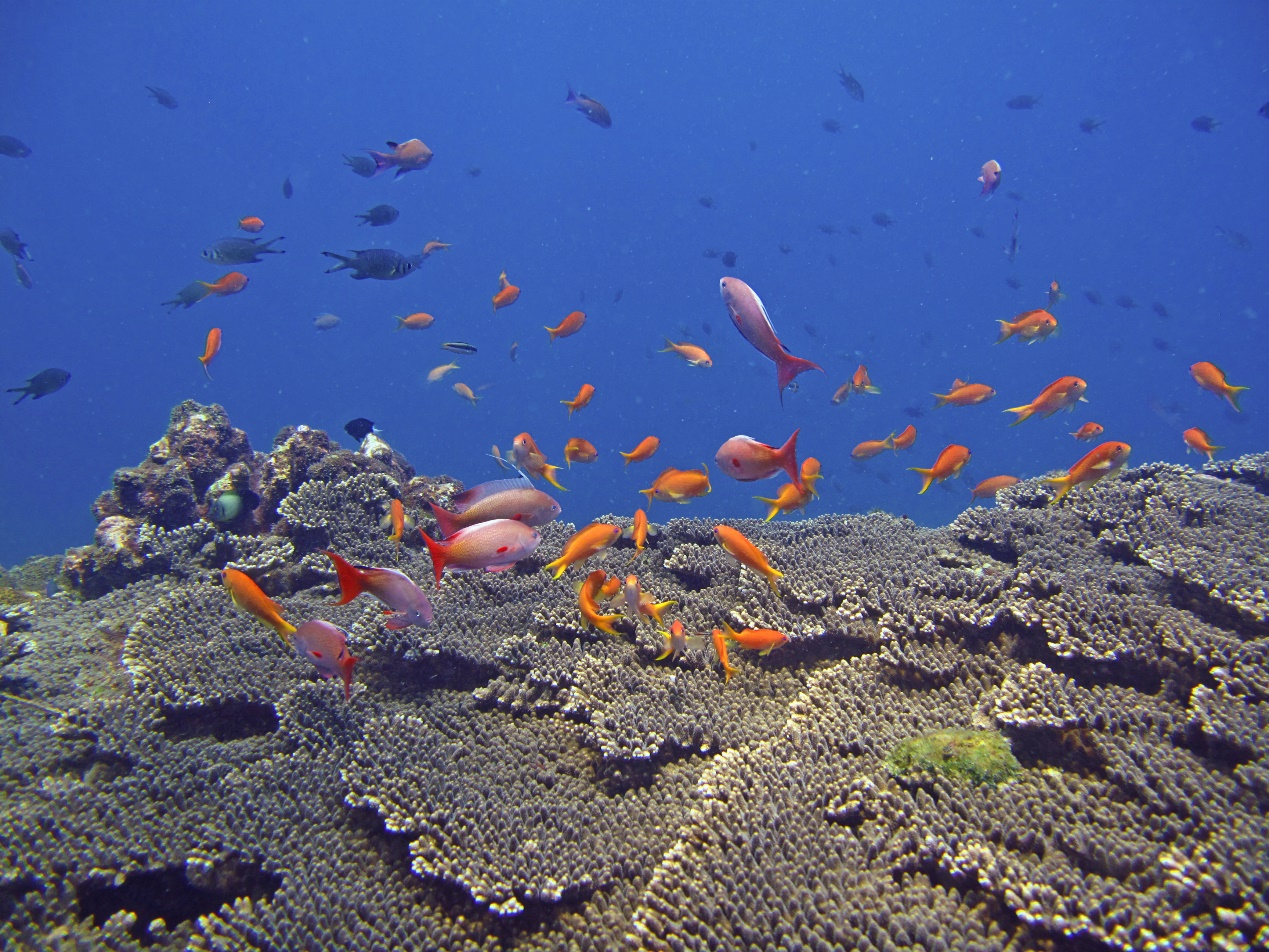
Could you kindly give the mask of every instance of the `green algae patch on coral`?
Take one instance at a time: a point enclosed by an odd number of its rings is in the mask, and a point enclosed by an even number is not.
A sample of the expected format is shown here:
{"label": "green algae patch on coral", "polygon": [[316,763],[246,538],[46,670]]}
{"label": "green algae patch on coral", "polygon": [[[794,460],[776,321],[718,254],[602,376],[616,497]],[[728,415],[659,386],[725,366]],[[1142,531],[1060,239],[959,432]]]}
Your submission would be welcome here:
{"label": "green algae patch on coral", "polygon": [[924,773],[937,773],[978,784],[997,785],[1015,777],[1022,768],[1011,751],[1007,740],[998,731],[945,729],[902,740],[886,758],[887,769],[898,779]]}

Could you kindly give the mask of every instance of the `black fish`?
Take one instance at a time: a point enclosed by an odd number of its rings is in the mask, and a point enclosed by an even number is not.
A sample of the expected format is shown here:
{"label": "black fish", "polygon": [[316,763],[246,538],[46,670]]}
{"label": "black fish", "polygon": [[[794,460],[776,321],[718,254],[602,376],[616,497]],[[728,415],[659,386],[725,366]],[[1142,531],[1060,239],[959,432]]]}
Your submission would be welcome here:
{"label": "black fish", "polygon": [[27,247],[26,243],[22,242],[16,232],[8,228],[0,229],[0,246],[18,259],[31,260],[29,255],[26,251]]}
{"label": "black fish", "polygon": [[1161,302],[1153,302],[1152,307],[1155,314],[1161,318],[1168,318],[1171,316],[1165,305]]}
{"label": "black fish", "polygon": [[782,243],[778,246],[778,250],[783,254],[787,255],[792,252],[792,247],[786,243]]}
{"label": "black fish", "polygon": [[480,167],[470,166],[465,169],[466,174],[473,178],[481,175],[482,170]]}
{"label": "black fish", "polygon": [[1168,341],[1157,337],[1152,340],[1152,344],[1155,349],[1164,352],[1171,352],[1171,346]]}
{"label": "black fish", "polygon": [[859,82],[853,75],[846,72],[843,67],[839,67],[839,82],[852,98],[860,102],[865,101],[865,90]]}
{"label": "black fish", "polygon": [[169,109],[174,109],[178,108],[178,103],[171,93],[160,87],[154,87],[146,85],[146,88],[158,104]]}
{"label": "black fish", "polygon": [[705,208],[710,209],[714,208],[715,206],[714,200],[708,196],[703,196],[698,199],[698,204]]}
{"label": "black fish", "polygon": [[14,137],[6,135],[0,135],[0,155],[16,158],[24,158],[30,155],[32,150],[20,140]]}
{"label": "black fish", "polygon": [[972,226],[969,230],[972,235],[978,238],[982,238],[986,237],[986,231],[980,226]]}
{"label": "black fish", "polygon": [[1125,295],[1116,296],[1115,303],[1122,308],[1127,309],[1133,309],[1137,307],[1135,300],[1131,296]]}
{"label": "black fish", "polygon": [[1262,105],[1258,111],[1258,115],[1265,118],[1269,119],[1269,102],[1267,102],[1263,105]]}
{"label": "black fish", "polygon": [[872,222],[879,227],[887,228],[895,224],[895,220],[885,212],[877,212],[872,217]]}
{"label": "black fish", "polygon": [[1085,299],[1091,304],[1096,305],[1100,305],[1104,302],[1101,293],[1093,289],[1085,289],[1083,292]]}
{"label": "black fish", "polygon": [[365,213],[361,213],[354,216],[362,220],[362,224],[369,224],[373,227],[385,226],[396,221],[400,214],[398,209],[388,204],[381,204],[373,207]]}
{"label": "black fish", "polygon": [[619,289],[614,293],[613,304],[618,303],[622,299],[623,293],[623,289]]}
{"label": "black fish", "polygon": [[345,162],[355,174],[365,178],[373,177],[379,169],[374,159],[368,156],[358,155],[352,156],[344,155]]}
{"label": "black fish", "polygon": [[422,255],[406,256],[390,249],[374,248],[376,249],[354,250],[352,257],[324,251],[322,255],[337,259],[339,264],[326,270],[327,274],[347,269],[354,271],[353,279],[358,280],[373,278],[379,280],[393,280],[405,277],[416,269],[422,261]]}
{"label": "black fish", "polygon": [[477,348],[473,345],[469,343],[458,341],[445,342],[441,345],[443,349],[453,353],[465,355],[471,355],[477,353]]}
{"label": "black fish", "polygon": [[824,234],[829,235],[836,234],[838,229],[830,223],[822,223],[817,226],[819,231]]}
{"label": "black fish", "polygon": [[13,404],[21,403],[28,395],[36,399],[58,391],[65,386],[71,376],[67,371],[56,368],[49,368],[41,371],[28,380],[24,386],[19,388],[8,388],[5,392],[14,392],[22,394]]}
{"label": "black fish", "polygon": [[1009,99],[1005,104],[1007,108],[1015,110],[1030,110],[1040,102],[1041,97],[1028,94],[1022,94]]}
{"label": "black fish", "polygon": [[728,251],[721,254],[720,259],[726,268],[731,269],[736,263],[737,257],[736,252]]}
{"label": "black fish", "polygon": [[934,258],[930,252],[926,251],[923,255],[923,260],[927,268],[934,268],[935,266]]}
{"label": "black fish", "polygon": [[610,128],[612,124],[611,116],[607,108],[596,100],[583,94],[575,93],[570,85],[565,103],[574,105],[587,119],[603,128]]}
{"label": "black fish", "polygon": [[188,308],[204,299],[208,294],[208,285],[201,281],[194,281],[187,285],[171,300],[162,302],[162,306],[171,306],[172,310],[182,306]]}
{"label": "black fish", "polygon": [[285,199],[289,199],[293,197],[294,189],[289,174],[284,181],[282,188],[282,193]]}
{"label": "black fish", "polygon": [[905,415],[911,418],[921,418],[925,412],[921,407],[914,406],[903,407],[902,411]]}
{"label": "black fish", "polygon": [[1251,245],[1251,240],[1241,233],[1237,231],[1216,226],[1216,231],[1217,235],[1225,240],[1234,247],[1240,250],[1247,250]]}
{"label": "black fish", "polygon": [[831,133],[840,133],[842,128],[841,123],[837,120],[833,118],[827,118],[822,121],[821,125],[824,131]]}
{"label": "black fish", "polygon": [[374,423],[368,419],[364,418],[356,418],[345,424],[344,428],[345,432],[360,443],[369,434],[376,431]]}
{"label": "black fish", "polygon": [[1091,134],[1095,132],[1105,124],[1105,120],[1090,117],[1080,120],[1079,127],[1082,132]]}
{"label": "black fish", "polygon": [[1209,116],[1203,115],[1193,119],[1190,124],[1194,130],[1206,133],[1212,132],[1221,123]]}
{"label": "black fish", "polygon": [[272,249],[271,245],[284,237],[280,236],[260,244],[261,238],[232,237],[220,239],[202,251],[201,255],[205,260],[220,265],[238,265],[250,263],[260,263],[260,254],[280,254],[286,252],[281,249]]}
{"label": "black fish", "polygon": [[1006,285],[1012,289],[1017,290],[1023,288],[1023,282],[1019,279],[1013,276],[1009,276],[1005,281]]}
{"label": "black fish", "polygon": [[14,263],[15,275],[17,280],[25,289],[33,289],[33,282],[29,273],[23,264],[19,261],[15,259]]}

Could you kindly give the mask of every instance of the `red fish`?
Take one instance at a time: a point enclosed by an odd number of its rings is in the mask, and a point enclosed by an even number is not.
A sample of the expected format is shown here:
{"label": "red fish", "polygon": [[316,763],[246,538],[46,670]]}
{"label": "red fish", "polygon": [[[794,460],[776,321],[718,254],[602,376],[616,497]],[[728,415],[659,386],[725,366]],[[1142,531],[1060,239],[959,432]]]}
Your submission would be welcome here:
{"label": "red fish", "polygon": [[775,648],[788,643],[789,639],[784,633],[771,629],[744,629],[737,631],[725,622],[724,627],[724,635],[727,640],[734,642],[742,648],[759,651],[760,655],[767,655]]}
{"label": "red fish", "polygon": [[517,467],[535,478],[542,478],[558,489],[565,490],[558,482],[555,475],[560,468],[546,462],[546,456],[538,447],[531,435],[527,432],[522,432],[513,439],[512,454]]}
{"label": "red fish", "polygon": [[402,143],[388,141],[387,144],[392,151],[388,153],[365,149],[375,162],[375,174],[390,168],[396,168],[396,178],[410,171],[421,170],[427,167],[433,156],[433,152],[420,140],[416,138]]}
{"label": "red fish", "polygon": [[1227,400],[1236,411],[1242,412],[1238,402],[1240,393],[1250,388],[1246,386],[1235,386],[1228,384],[1225,374],[1222,370],[1212,363],[1204,361],[1193,364],[1190,369],[1191,374],[1196,383],[1202,388]]}
{"label": "red fish", "polygon": [[969,384],[958,378],[953,383],[949,393],[945,394],[933,394],[936,398],[935,409],[947,405],[960,406],[970,406],[980,404],[990,399],[996,395],[994,388],[984,384]]}
{"label": "red fish", "polygon": [[851,453],[852,458],[861,460],[873,458],[886,450],[895,450],[895,438],[893,433],[883,440],[869,440],[863,441],[855,446]]}
{"label": "red fish", "polygon": [[971,500],[982,498],[993,497],[1000,490],[1018,484],[1019,478],[1007,475],[1001,475],[986,479],[977,484],[971,491]]}
{"label": "red fish", "polygon": [[623,598],[627,610],[637,623],[641,616],[646,616],[660,628],[663,624],[662,618],[665,611],[677,604],[675,600],[658,602],[648,593],[642,590],[637,576],[631,574],[626,577],[623,590]]}
{"label": "red fish", "polygon": [[1126,443],[1112,441],[1101,444],[1093,449],[1070,468],[1065,476],[1045,479],[1045,483],[1060,487],[1052,502],[1057,503],[1073,488],[1078,485],[1095,482],[1114,472],[1125,464],[1132,448]]}
{"label": "red fish", "polygon": [[731,676],[737,673],[738,669],[730,664],[726,640],[723,633],[715,627],[712,631],[712,642],[720,663],[721,669],[724,675],[725,683],[729,682]]}
{"label": "red fish", "polygon": [[650,527],[646,511],[639,508],[634,515],[631,526],[628,532],[629,538],[634,542],[635,550],[631,557],[632,561],[644,550]]}
{"label": "red fish", "polygon": [[612,545],[620,536],[622,531],[620,526],[595,522],[588,525],[574,533],[565,544],[562,555],[543,568],[554,573],[553,577],[558,579],[570,565],[584,561]]}
{"label": "red fish", "polygon": [[613,623],[621,618],[620,614],[601,614],[596,600],[606,579],[606,573],[601,569],[596,569],[587,576],[578,591],[578,603],[580,612],[587,623],[601,631],[615,636],[621,634],[612,627]]}
{"label": "red fish", "polygon": [[706,467],[703,465],[701,470],[681,470],[670,466],[659,474],[650,488],[638,491],[647,496],[650,503],[655,500],[667,501],[683,504],[710,493],[712,489]]}
{"label": "red fish", "polygon": [[482,483],[455,496],[451,502],[453,510],[447,510],[434,503],[430,503],[442,535],[448,538],[467,527],[497,519],[510,519],[535,528],[550,522],[560,514],[561,508],[557,501],[534,487],[528,478],[515,477]]}
{"label": "red fish", "polygon": [[627,466],[632,462],[639,462],[647,460],[656,452],[659,447],[660,441],[658,437],[648,436],[641,440],[634,450],[627,452],[620,452]]}
{"label": "red fish", "polygon": [[918,494],[926,492],[932,483],[959,476],[960,472],[970,459],[971,454],[968,448],[957,444],[950,444],[941,451],[932,467],[926,468],[909,467],[911,471],[917,472],[923,476],[923,485]]}
{"label": "red fish", "polygon": [[1057,331],[1058,325],[1057,319],[1045,309],[1037,309],[1017,315],[1014,321],[999,320],[1001,331],[996,343],[1001,343],[1015,336],[1031,344],[1044,339]]}
{"label": "red fish", "polygon": [[541,540],[537,530],[521,522],[509,519],[495,519],[462,529],[444,541],[433,540],[420,527],[420,533],[431,555],[438,588],[443,571],[480,571],[497,572],[509,569],[518,561],[532,554]]}
{"label": "red fish", "polygon": [[499,276],[500,289],[492,298],[493,312],[512,304],[518,299],[521,289],[508,281],[505,269]]}
{"label": "red fish", "polygon": [[200,362],[208,379],[211,380],[209,369],[209,365],[211,361],[218,353],[221,347],[222,339],[222,331],[218,328],[212,328],[208,333],[205,344],[204,354],[197,358]]}
{"label": "red fish", "polygon": [[242,291],[248,283],[248,277],[240,272],[229,272],[213,283],[197,282],[207,288],[207,295],[214,294],[221,296],[227,296]]}
{"label": "red fish", "polygon": [[785,348],[776,335],[767,312],[759,297],[745,282],[733,277],[725,277],[720,280],[720,293],[733,323],[745,339],[761,353],[776,364],[778,392],[782,403],[783,390],[800,374],[810,370],[824,371],[819,365],[805,359],[794,356]]}
{"label": "red fish", "polygon": [[595,392],[595,387],[588,383],[581,385],[576,396],[571,400],[562,400],[561,403],[569,407],[569,417],[571,418],[572,413],[587,406],[591,400]]}
{"label": "red fish", "polygon": [[736,436],[726,441],[715,454],[716,463],[725,474],[739,481],[754,481],[768,478],[783,469],[798,488],[802,489],[802,480],[796,454],[796,446],[800,429],[795,431],[782,447],[776,448],[743,435]]}
{"label": "red fish", "polygon": [[611,116],[607,108],[596,100],[583,94],[577,93],[569,86],[565,104],[571,104],[589,120],[602,128],[610,128],[612,124]]}
{"label": "red fish", "polygon": [[1206,454],[1210,462],[1214,457],[1214,453],[1226,447],[1212,444],[1206,432],[1199,428],[1190,428],[1183,432],[1183,440],[1187,448],[1187,454],[1192,450],[1200,454]]}
{"label": "red fish", "polygon": [[872,383],[867,368],[861,363],[851,378],[840,386],[833,396],[831,401],[834,405],[838,405],[847,399],[850,395],[860,393],[880,394],[881,390]]}
{"label": "red fish", "polygon": [[248,216],[240,219],[238,223],[239,228],[244,231],[250,233],[259,233],[264,229],[265,225],[262,219],[256,216]]}
{"label": "red fish", "polygon": [[900,433],[894,437],[894,449],[897,450],[910,448],[915,442],[917,435],[916,429],[913,425],[909,425]]}
{"label": "red fish", "polygon": [[268,625],[286,642],[297,629],[282,617],[279,606],[262,591],[252,578],[239,570],[231,568],[224,568],[221,573],[222,582],[229,592],[234,605]]}
{"label": "red fish", "polygon": [[545,327],[553,343],[557,339],[571,336],[581,331],[587,316],[581,311],[574,311],[567,315],[557,327]]}
{"label": "red fish", "polygon": [[763,522],[770,522],[779,512],[788,513],[805,508],[815,495],[809,487],[801,489],[791,483],[785,483],[780,486],[774,498],[756,496],[755,499],[767,505],[769,510]]}
{"label": "red fish", "polygon": [[677,661],[690,648],[697,648],[703,646],[704,642],[703,636],[688,635],[682,622],[676,619],[671,625],[669,631],[663,632],[664,644],[664,649],[661,654],[656,657],[658,661],[670,658],[672,662]]}
{"label": "red fish", "polygon": [[1082,424],[1078,430],[1071,433],[1074,438],[1081,441],[1089,441],[1103,434],[1104,428],[1101,424],[1091,421]]}
{"label": "red fish", "polygon": [[776,580],[783,577],[783,573],[770,565],[765,556],[750,540],[737,530],[725,525],[715,525],[714,533],[717,540],[726,552],[743,565],[765,577],[774,593],[778,591]]}
{"label": "red fish", "polygon": [[564,451],[565,462],[571,467],[571,462],[592,463],[597,459],[598,451],[592,443],[580,437],[574,437],[567,441]]}
{"label": "red fish", "polygon": [[346,699],[350,701],[351,693],[352,670],[357,659],[350,654],[347,648],[347,637],[344,631],[331,623],[320,619],[310,619],[294,631],[293,638],[297,652],[310,660],[317,668],[323,680],[338,677],[343,681]]}
{"label": "red fish", "polygon": [[995,160],[990,160],[982,166],[978,180],[983,186],[979,196],[989,196],[994,193],[1001,183],[1002,175],[1002,168],[999,162]]}
{"label": "red fish", "polygon": [[432,604],[418,585],[401,572],[392,569],[355,566],[333,551],[327,550],[323,553],[330,558],[335,568],[341,591],[341,599],[334,604],[346,604],[362,593],[371,594],[391,610],[384,626],[392,631],[415,625],[425,627],[431,623],[433,616]]}
{"label": "red fish", "polygon": [[1017,418],[1009,425],[1016,426],[1037,413],[1042,417],[1048,417],[1064,409],[1072,412],[1077,402],[1087,402],[1084,395],[1088,386],[1083,379],[1073,376],[1064,376],[1047,385],[1032,402],[1023,406],[1007,409],[1003,412],[1016,414]]}
{"label": "red fish", "polygon": [[686,361],[690,367],[712,368],[712,357],[702,348],[688,342],[674,342],[665,337],[666,347],[660,350],[659,353],[676,353]]}
{"label": "red fish", "polygon": [[399,559],[399,551],[403,540],[405,521],[404,507],[401,500],[394,498],[390,504],[390,511],[391,531],[389,538],[396,544]]}

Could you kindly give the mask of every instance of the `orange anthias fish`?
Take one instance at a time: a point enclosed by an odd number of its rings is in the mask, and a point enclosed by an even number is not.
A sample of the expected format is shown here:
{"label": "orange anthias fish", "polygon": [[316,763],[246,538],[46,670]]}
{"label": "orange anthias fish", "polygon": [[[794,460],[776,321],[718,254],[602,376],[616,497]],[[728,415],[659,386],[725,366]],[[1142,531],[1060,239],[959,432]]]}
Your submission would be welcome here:
{"label": "orange anthias fish", "polygon": [[897,450],[910,448],[915,442],[917,435],[916,428],[912,425],[908,425],[904,430],[894,437],[894,449]]}
{"label": "orange anthias fish", "polygon": [[1112,441],[1101,444],[1093,449],[1069,469],[1067,475],[1044,479],[1045,483],[1059,486],[1058,491],[1052,502],[1059,502],[1073,487],[1086,483],[1093,483],[1114,472],[1125,464],[1132,448],[1126,443]]}
{"label": "orange anthias fish", "polygon": [[923,484],[918,494],[924,494],[935,480],[940,482],[948,478],[957,477],[970,458],[971,454],[969,449],[961,445],[951,444],[942,450],[931,468],[925,468],[909,467],[911,471],[917,472],[923,476]]}
{"label": "orange anthias fish", "polygon": [[536,529],[522,522],[510,519],[496,519],[463,528],[442,542],[431,539],[420,527],[420,533],[432,558],[438,588],[443,571],[482,571],[497,572],[509,569],[518,561],[532,554],[540,541],[540,535]]}
{"label": "orange anthias fish", "polygon": [[423,260],[436,252],[450,248],[451,244],[442,242],[438,240],[426,242],[422,250],[420,256]]}
{"label": "orange anthias fish", "polygon": [[406,329],[411,330],[420,330],[428,328],[434,323],[435,318],[431,315],[424,312],[416,312],[405,317],[395,316],[398,323],[396,330]]}
{"label": "orange anthias fish", "polygon": [[607,577],[603,569],[596,569],[587,576],[578,591],[578,605],[583,618],[589,625],[611,635],[619,635],[618,631],[612,627],[612,623],[620,619],[621,614],[600,614],[596,599]]}
{"label": "orange anthias fish", "polygon": [[1017,418],[1009,425],[1016,426],[1036,414],[1046,418],[1064,409],[1072,412],[1077,402],[1087,402],[1084,396],[1087,388],[1086,382],[1081,378],[1070,376],[1064,376],[1047,385],[1032,402],[1023,406],[1007,409],[1003,412],[1016,414]]}
{"label": "orange anthias fish", "polygon": [[1078,429],[1070,434],[1076,439],[1082,441],[1089,441],[1103,434],[1104,430],[1103,426],[1097,422],[1089,421],[1080,426]]}
{"label": "orange anthias fish", "polygon": [[460,397],[470,402],[473,406],[477,406],[479,398],[467,383],[457,382],[452,385],[453,391]]}
{"label": "orange anthias fish", "polygon": [[632,520],[632,525],[628,531],[629,537],[634,542],[635,550],[632,554],[631,560],[637,557],[646,547],[646,540],[649,533],[649,523],[646,511],[641,508],[636,510]]}
{"label": "orange anthias fish", "polygon": [[592,443],[580,437],[569,438],[564,450],[564,458],[571,469],[571,463],[575,461],[581,463],[592,463],[597,459],[598,451]]}
{"label": "orange anthias fish", "polygon": [[500,290],[492,297],[493,312],[512,304],[517,300],[520,294],[520,288],[510,283],[504,270],[499,277]]}
{"label": "orange anthias fish", "polygon": [[356,566],[329,549],[324,551],[335,568],[342,596],[335,604],[346,604],[363,593],[368,593],[384,604],[390,610],[384,626],[391,630],[399,630],[414,625],[426,627],[432,622],[433,610],[430,602],[419,586],[403,573],[394,569]]}
{"label": "orange anthias fish", "polygon": [[638,491],[647,496],[650,503],[655,500],[674,502],[683,504],[712,492],[707,470],[704,463],[701,470],[682,470],[669,466],[658,475],[650,488]]}
{"label": "orange anthias fish", "polygon": [[546,462],[546,457],[528,432],[522,432],[514,438],[512,446],[512,456],[517,467],[535,478],[542,478],[558,489],[566,491],[558,482],[555,475],[560,468]]}
{"label": "orange anthias fish", "polygon": [[553,342],[557,339],[572,336],[581,330],[586,320],[586,315],[580,311],[573,311],[566,316],[557,327],[544,326]]}
{"label": "orange anthias fish", "polygon": [[676,353],[686,361],[690,367],[712,368],[712,358],[702,347],[686,342],[675,343],[666,337],[666,347],[660,350],[659,353]]}
{"label": "orange anthias fish", "polygon": [[783,446],[776,448],[747,436],[739,435],[725,441],[715,454],[716,462],[724,474],[739,481],[755,481],[768,478],[783,469],[788,474],[790,479],[800,490],[802,481],[796,454],[797,440],[800,429],[794,431]]}
{"label": "orange anthias fish", "polygon": [[766,578],[773,592],[778,592],[776,580],[783,577],[783,573],[771,566],[762,552],[740,532],[726,525],[716,525],[714,529],[715,537],[726,552],[743,565],[758,573]]}
{"label": "orange anthias fish", "polygon": [[390,506],[391,532],[388,538],[396,544],[398,552],[402,544],[405,520],[403,503],[400,499],[392,498]]}
{"label": "orange anthias fish", "polygon": [[785,483],[780,486],[774,499],[755,495],[755,499],[769,506],[769,511],[763,522],[769,522],[779,513],[790,513],[805,508],[815,495],[809,487],[802,489],[791,483]]}
{"label": "orange anthias fish", "polygon": [[1057,319],[1048,311],[1042,308],[1021,313],[1016,316],[1014,321],[999,320],[1001,331],[996,343],[1001,343],[1015,336],[1029,344],[1046,338],[1057,331],[1058,325]]}
{"label": "orange anthias fish", "polygon": [[690,648],[697,648],[703,646],[704,640],[702,636],[687,635],[683,623],[679,620],[675,620],[671,625],[669,631],[663,632],[665,645],[661,654],[656,657],[658,661],[670,658],[672,662],[677,661]]}
{"label": "orange anthias fish", "polygon": [[662,617],[665,611],[677,604],[675,600],[656,602],[652,596],[642,590],[637,576],[631,574],[626,577],[623,592],[623,599],[627,610],[637,623],[641,616],[647,616],[653,623],[659,627],[663,626]]}
{"label": "orange anthias fish", "polygon": [[814,489],[814,484],[823,478],[820,461],[812,456],[803,460],[801,468],[801,483],[805,491],[809,492],[812,496],[818,498],[818,491]]}
{"label": "orange anthias fish", "polygon": [[1058,280],[1053,280],[1050,285],[1048,291],[1047,303],[1049,308],[1053,307],[1061,301],[1065,299],[1066,295],[1061,290]]}
{"label": "orange anthias fish", "polygon": [[426,169],[434,154],[421,140],[414,138],[401,143],[388,141],[387,145],[392,151],[388,153],[365,149],[375,162],[375,174],[390,168],[396,168],[396,178],[410,171]]}
{"label": "orange anthias fish", "polygon": [[564,549],[560,557],[544,566],[545,570],[552,571],[555,579],[560,578],[566,569],[574,564],[582,562],[612,545],[621,535],[621,526],[599,523],[591,523],[573,534],[565,544]]}
{"label": "orange anthias fish", "polygon": [[247,216],[240,219],[237,226],[242,230],[246,232],[255,234],[260,232],[264,229],[265,225],[262,219],[256,216]]}
{"label": "orange anthias fish", "polygon": [[872,383],[868,370],[864,364],[860,364],[851,379],[842,384],[835,393],[831,402],[835,405],[842,403],[852,394],[859,393],[880,394],[881,390]]}
{"label": "orange anthias fish", "polygon": [[724,627],[724,634],[727,640],[734,642],[743,648],[751,650],[758,650],[761,655],[767,655],[775,648],[788,643],[789,639],[784,633],[771,629],[752,629],[748,628],[738,631],[725,622]]}
{"label": "orange anthias fish", "polygon": [[1192,450],[1200,454],[1206,454],[1210,462],[1214,457],[1214,453],[1226,447],[1212,444],[1208,435],[1205,431],[1199,428],[1190,428],[1183,432],[1183,440],[1186,446],[1187,455]]}
{"label": "orange anthias fish", "polygon": [[720,294],[734,325],[744,338],[761,353],[776,364],[778,392],[781,402],[785,388],[801,373],[811,370],[824,371],[818,364],[791,354],[778,339],[766,310],[758,296],[745,282],[733,277],[725,277],[720,280]]}
{"label": "orange anthias fish", "polygon": [[1228,384],[1225,374],[1220,368],[1209,362],[1203,361],[1192,364],[1190,372],[1194,380],[1201,388],[1226,399],[1236,411],[1241,412],[1238,400],[1241,392],[1248,390],[1248,386],[1235,386]]}
{"label": "orange anthias fish", "polygon": [[995,160],[988,160],[981,168],[981,173],[977,180],[983,185],[980,196],[989,196],[995,192],[1002,180],[1002,168],[999,162]]}
{"label": "orange anthias fish", "polygon": [[561,403],[569,407],[569,417],[571,418],[572,413],[585,407],[589,404],[595,392],[594,386],[588,383],[581,386],[576,396],[571,400],[562,400]]}
{"label": "orange anthias fish", "polygon": [[861,460],[870,459],[887,450],[895,450],[895,437],[893,433],[883,440],[869,440],[863,441],[856,445],[851,453],[852,458]]}
{"label": "orange anthias fish", "polygon": [[252,578],[239,570],[231,568],[224,568],[221,573],[222,582],[228,591],[235,606],[251,615],[273,628],[282,640],[289,643],[290,637],[297,629],[285,620],[281,615],[279,606],[262,591]]}
{"label": "orange anthias fish", "polygon": [[934,393],[936,400],[935,409],[947,405],[960,406],[970,406],[980,404],[990,399],[996,395],[994,388],[984,384],[969,384],[957,377],[953,383],[949,393],[945,394]]}
{"label": "orange anthias fish", "polygon": [[658,437],[652,436],[646,436],[632,451],[619,453],[625,461],[626,466],[633,462],[640,462],[649,459],[659,448],[660,441]]}
{"label": "orange anthias fish", "polygon": [[230,272],[223,276],[214,283],[200,282],[207,290],[207,295],[214,294],[221,296],[228,296],[242,291],[248,283],[248,277],[240,272]]}
{"label": "orange anthias fish", "polygon": [[977,484],[971,491],[971,501],[980,498],[994,497],[999,490],[1015,485],[1020,481],[1017,477],[1006,475],[1001,475],[986,479]]}
{"label": "orange anthias fish", "polygon": [[712,642],[723,672],[726,684],[738,670],[730,664],[726,640],[723,633],[715,627],[712,631]]}
{"label": "orange anthias fish", "polygon": [[205,349],[203,355],[197,358],[200,362],[208,379],[211,380],[209,369],[209,365],[211,361],[218,353],[221,347],[222,339],[222,331],[218,328],[213,328],[208,332],[205,344]]}
{"label": "orange anthias fish", "polygon": [[348,650],[346,633],[332,623],[319,619],[311,619],[295,630],[292,637],[298,653],[309,659],[317,668],[323,680],[338,677],[342,680],[347,702],[351,696],[352,670],[357,660]]}

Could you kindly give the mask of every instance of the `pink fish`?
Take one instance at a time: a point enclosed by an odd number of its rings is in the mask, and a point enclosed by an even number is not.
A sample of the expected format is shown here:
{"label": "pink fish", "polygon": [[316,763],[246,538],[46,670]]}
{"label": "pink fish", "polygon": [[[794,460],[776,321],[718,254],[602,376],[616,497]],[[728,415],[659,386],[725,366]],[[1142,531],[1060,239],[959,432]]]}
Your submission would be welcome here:
{"label": "pink fish", "polygon": [[776,335],[766,310],[758,296],[745,282],[733,277],[723,277],[720,282],[720,293],[733,323],[745,339],[761,353],[777,365],[778,392],[782,403],[783,390],[801,373],[812,369],[824,372],[820,366],[808,360],[790,354]]}
{"label": "pink fish", "polygon": [[352,670],[356,660],[347,650],[346,633],[332,623],[319,619],[311,619],[295,630],[292,637],[298,653],[311,661],[324,679],[339,676],[344,683],[346,700],[350,700],[351,690]]}
{"label": "pink fish", "polygon": [[438,587],[443,571],[483,571],[498,572],[511,568],[514,563],[532,554],[541,540],[537,530],[521,522],[510,519],[496,519],[463,528],[444,541],[433,540],[420,527],[420,532],[432,558]]}
{"label": "pink fish", "polygon": [[739,481],[754,481],[768,478],[783,469],[787,472],[794,485],[800,489],[802,484],[801,475],[796,455],[796,445],[800,430],[796,430],[783,446],[778,449],[747,436],[736,436],[726,441],[717,451],[715,459],[721,470],[727,475]]}
{"label": "pink fish", "polygon": [[990,160],[981,167],[981,173],[978,180],[983,185],[980,196],[989,196],[994,193],[1001,183],[1002,175],[1002,168],[999,162],[995,160]]}
{"label": "pink fish", "polygon": [[369,593],[379,600],[391,610],[390,617],[385,620],[385,628],[397,630],[413,625],[424,627],[430,624],[433,618],[433,610],[429,600],[416,583],[400,572],[392,569],[355,566],[334,552],[326,549],[325,553],[333,562],[341,588],[341,599],[334,604],[346,604],[362,593]]}
{"label": "pink fish", "polygon": [[497,519],[511,519],[532,527],[541,526],[555,519],[561,512],[560,504],[550,496],[534,487],[528,478],[516,477],[479,484],[454,497],[452,501],[453,512],[434,504],[430,504],[436,517],[441,534],[445,537],[450,537],[465,527]]}

